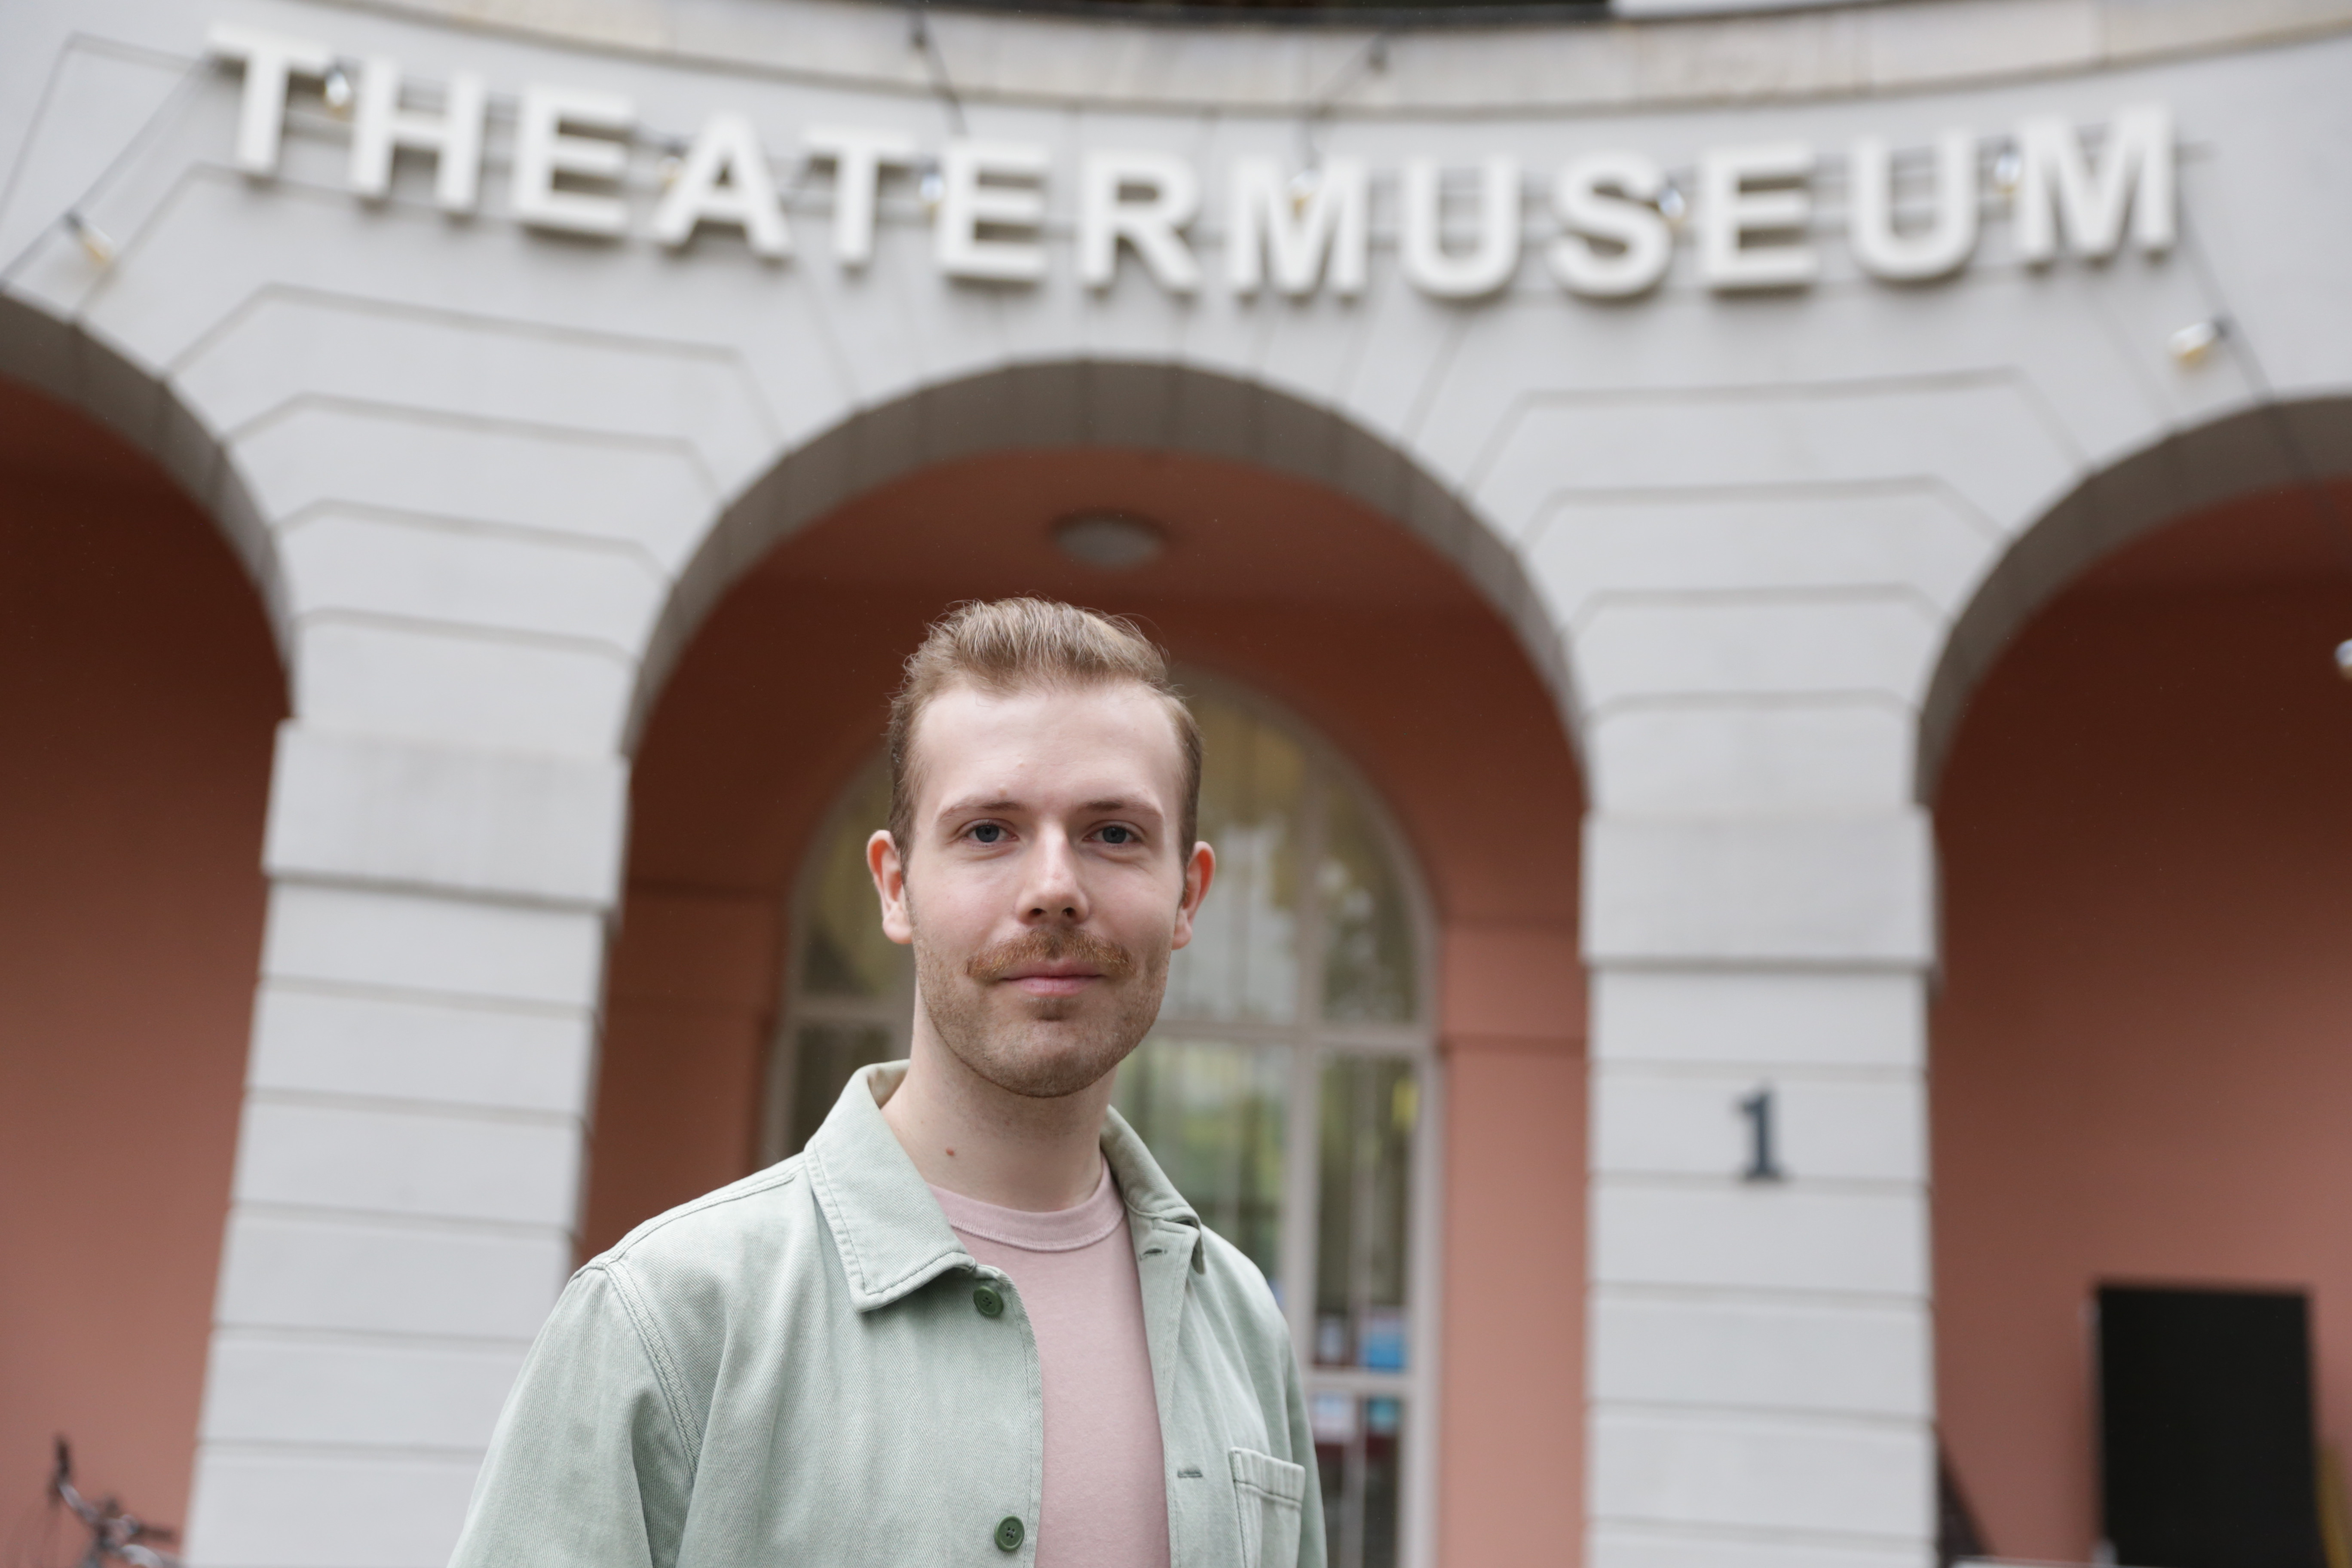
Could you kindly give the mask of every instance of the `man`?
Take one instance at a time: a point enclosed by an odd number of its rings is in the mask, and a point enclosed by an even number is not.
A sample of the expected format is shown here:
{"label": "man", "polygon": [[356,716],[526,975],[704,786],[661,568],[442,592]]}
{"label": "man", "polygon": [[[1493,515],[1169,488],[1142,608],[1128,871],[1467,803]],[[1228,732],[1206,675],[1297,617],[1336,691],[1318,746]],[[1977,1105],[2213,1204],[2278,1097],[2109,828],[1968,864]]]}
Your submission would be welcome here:
{"label": "man", "polygon": [[1063,1568],[1322,1568],[1324,1531],[1299,1375],[1281,1314],[1257,1269],[1203,1226],[1109,1103],[1115,1068],[1155,1022],[1172,952],[1185,944],[1215,869],[1212,848],[1196,841],[1200,737],[1155,648],[1126,624],[1058,604],[1020,599],[962,606],[936,626],[909,662],[890,718],[891,820],[867,845],[885,932],[914,948],[918,978],[909,1060],[861,1070],[803,1154],[649,1222],[576,1274],[534,1346],[496,1431],[455,1560],[457,1568],[541,1564],[729,1568],[798,1563],[912,1568],[959,1563]]}

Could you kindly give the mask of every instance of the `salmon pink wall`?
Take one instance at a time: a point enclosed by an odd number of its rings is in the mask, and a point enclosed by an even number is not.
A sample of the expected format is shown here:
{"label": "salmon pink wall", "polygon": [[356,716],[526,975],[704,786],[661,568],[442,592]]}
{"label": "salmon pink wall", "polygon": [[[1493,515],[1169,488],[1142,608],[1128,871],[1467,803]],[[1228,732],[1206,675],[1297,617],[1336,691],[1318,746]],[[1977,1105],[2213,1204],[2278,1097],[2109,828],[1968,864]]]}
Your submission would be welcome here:
{"label": "salmon pink wall", "polygon": [[2228,1282],[2298,1287],[2313,1292],[2323,1434],[2352,1439],[2352,684],[2336,677],[2329,651],[2352,633],[2352,570],[2332,552],[2305,499],[2270,497],[2179,524],[2100,567],[2030,626],[1984,685],[1967,717],[1937,805],[1947,896],[1947,979],[1935,1016],[1932,1076],[1940,1409],[1947,1444],[1992,1547],[2004,1556],[2086,1562],[2097,1531],[2085,1300],[2098,1281]]}
{"label": "salmon pink wall", "polygon": [[259,854],[273,730],[284,712],[284,684],[257,599],[213,525],[130,449],[81,417],[0,382],[0,1536],[39,1508],[53,1432],[71,1435],[83,1483],[161,1522],[184,1521],[217,1258],[223,1234],[266,894]]}
{"label": "salmon pink wall", "polygon": [[[743,1173],[755,1157],[761,1075],[780,981],[789,889],[812,835],[848,777],[878,746],[887,693],[926,622],[956,600],[1034,591],[1142,617],[1181,662],[1244,682],[1299,713],[1352,760],[1397,816],[1426,877],[1441,924],[1441,1028],[1449,1061],[1442,1552],[1449,1564],[1573,1561],[1580,1532],[1585,1023],[1574,910],[1581,788],[1554,705],[1507,630],[1449,565],[1398,526],[1328,492],[1251,468],[1150,453],[1087,451],[1004,455],[940,467],[874,493],[785,542],[739,583],[695,637],[661,700],[637,761],[628,896],[613,969],[585,1245],[601,1248],[637,1220]],[[1131,510],[1165,524],[1171,542],[1161,560],[1127,575],[1081,568],[1050,545],[1049,521],[1080,509]]]}

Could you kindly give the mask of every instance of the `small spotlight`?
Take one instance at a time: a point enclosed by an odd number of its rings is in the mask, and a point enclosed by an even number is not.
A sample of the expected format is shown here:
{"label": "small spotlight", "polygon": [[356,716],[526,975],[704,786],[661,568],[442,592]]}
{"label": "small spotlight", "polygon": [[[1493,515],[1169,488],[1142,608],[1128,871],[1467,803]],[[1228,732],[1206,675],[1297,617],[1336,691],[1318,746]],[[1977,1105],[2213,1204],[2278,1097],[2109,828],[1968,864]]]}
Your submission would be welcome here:
{"label": "small spotlight", "polygon": [[944,198],[944,176],[936,162],[926,161],[921,166],[918,183],[919,198],[927,214],[935,213]]}
{"label": "small spotlight", "polygon": [[1996,158],[1992,169],[1992,178],[1995,188],[2005,195],[2013,195],[2021,184],[2022,171],[2022,157],[2015,148],[2003,150]]}
{"label": "small spotlight", "polygon": [[2172,332],[2168,339],[2168,349],[2174,359],[2183,366],[2192,367],[2202,362],[2216,344],[2226,335],[2227,326],[2223,320],[2217,318],[2190,323]]}
{"label": "small spotlight", "polygon": [[1679,226],[1687,215],[1688,207],[1686,199],[1676,185],[1669,183],[1663,185],[1656,199],[1657,209],[1670,225]]}
{"label": "small spotlight", "polygon": [[1294,214],[1302,214],[1317,194],[1322,179],[1319,167],[1310,166],[1295,174],[1287,183],[1287,194]]}
{"label": "small spotlight", "polygon": [[329,70],[322,80],[322,96],[329,109],[340,116],[348,111],[354,99],[354,89],[349,76],[339,64]]}
{"label": "small spotlight", "polygon": [[2336,664],[2340,675],[2348,681],[2352,681],[2352,639],[2348,639],[2336,647],[2334,657]]}
{"label": "small spotlight", "polygon": [[68,210],[63,218],[66,227],[75,237],[91,261],[101,268],[110,265],[116,254],[111,239],[75,211]]}
{"label": "small spotlight", "polygon": [[1163,554],[1167,535],[1158,525],[1139,518],[1118,512],[1095,512],[1072,515],[1053,524],[1053,541],[1065,555],[1083,564],[1105,571],[1122,572],[1142,567]]}

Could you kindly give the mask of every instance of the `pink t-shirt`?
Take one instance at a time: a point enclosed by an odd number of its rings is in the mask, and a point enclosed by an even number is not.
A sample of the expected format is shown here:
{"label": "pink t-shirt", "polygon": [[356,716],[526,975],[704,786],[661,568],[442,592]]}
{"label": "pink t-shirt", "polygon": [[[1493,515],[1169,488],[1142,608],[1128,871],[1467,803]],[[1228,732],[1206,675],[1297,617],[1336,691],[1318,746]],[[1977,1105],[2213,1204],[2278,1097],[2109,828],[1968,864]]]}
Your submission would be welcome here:
{"label": "pink t-shirt", "polygon": [[1007,1209],[932,1187],[950,1226],[976,1259],[1008,1275],[1030,1320],[1039,1356],[1045,1412],[1043,1497],[1036,1546],[1036,1568],[1169,1568],[1171,1559],[1163,1454],[1138,1272],[1123,1203],[1106,1163],[1093,1195],[1073,1209],[1042,1213]]}

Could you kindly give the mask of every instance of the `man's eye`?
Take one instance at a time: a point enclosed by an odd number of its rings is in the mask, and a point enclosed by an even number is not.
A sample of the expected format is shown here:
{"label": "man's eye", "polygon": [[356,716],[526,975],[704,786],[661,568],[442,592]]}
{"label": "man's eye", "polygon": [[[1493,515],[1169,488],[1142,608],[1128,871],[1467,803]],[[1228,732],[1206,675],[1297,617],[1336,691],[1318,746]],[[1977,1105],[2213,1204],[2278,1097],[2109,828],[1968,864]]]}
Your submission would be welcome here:
{"label": "man's eye", "polygon": [[1112,825],[1102,829],[1102,837],[1106,843],[1122,846],[1135,842],[1135,836],[1132,829],[1120,825]]}
{"label": "man's eye", "polygon": [[1003,830],[998,824],[983,823],[973,826],[970,831],[974,841],[985,845],[992,845],[1001,841]]}

